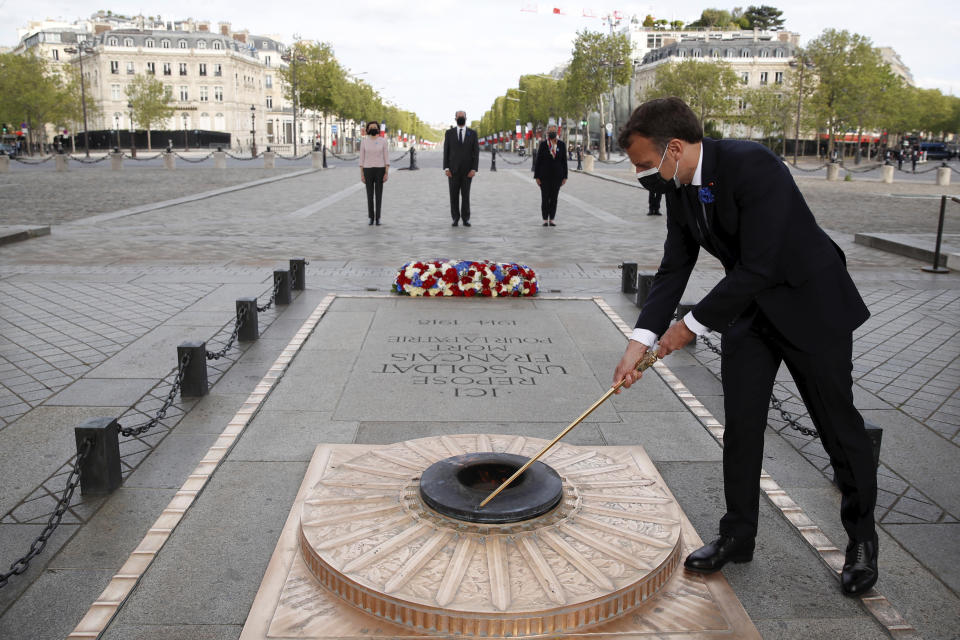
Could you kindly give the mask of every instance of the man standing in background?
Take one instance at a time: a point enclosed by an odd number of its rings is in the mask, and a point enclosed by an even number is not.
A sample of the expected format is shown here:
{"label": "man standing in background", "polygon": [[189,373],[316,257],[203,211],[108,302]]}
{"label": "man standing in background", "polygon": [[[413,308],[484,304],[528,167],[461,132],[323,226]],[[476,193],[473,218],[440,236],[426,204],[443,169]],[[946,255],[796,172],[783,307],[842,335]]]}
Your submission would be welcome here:
{"label": "man standing in background", "polygon": [[461,218],[465,227],[470,227],[470,204],[469,199],[471,182],[478,169],[479,163],[479,144],[476,132],[472,129],[466,127],[466,112],[461,110],[456,112],[455,116],[457,125],[446,130],[443,153],[443,166],[449,184],[452,226],[458,226]]}

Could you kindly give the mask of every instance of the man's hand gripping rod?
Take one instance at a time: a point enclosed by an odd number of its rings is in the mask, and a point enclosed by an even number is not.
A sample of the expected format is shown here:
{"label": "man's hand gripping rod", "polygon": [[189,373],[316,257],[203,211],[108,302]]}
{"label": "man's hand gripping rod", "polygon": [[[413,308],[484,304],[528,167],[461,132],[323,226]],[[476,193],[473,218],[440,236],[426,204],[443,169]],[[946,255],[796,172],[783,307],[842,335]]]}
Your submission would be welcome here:
{"label": "man's hand gripping rod", "polygon": [[[560,433],[538,453],[528,461],[480,503],[478,509],[483,507],[507,487],[529,467],[549,450],[567,434],[613,394],[621,388],[625,381],[624,378],[611,388],[573,422]],[[653,365],[659,357],[658,353],[649,351],[634,365],[634,370],[642,372]]]}

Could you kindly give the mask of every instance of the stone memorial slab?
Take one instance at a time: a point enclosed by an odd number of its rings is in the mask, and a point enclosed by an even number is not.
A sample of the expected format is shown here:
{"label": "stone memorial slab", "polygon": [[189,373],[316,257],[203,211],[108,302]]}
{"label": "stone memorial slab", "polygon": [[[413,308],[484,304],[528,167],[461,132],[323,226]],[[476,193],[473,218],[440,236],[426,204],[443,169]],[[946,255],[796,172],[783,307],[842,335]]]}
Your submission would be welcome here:
{"label": "stone memorial slab", "polygon": [[[377,421],[572,421],[608,388],[593,373],[581,348],[586,341],[592,350],[623,350],[623,339],[596,305],[576,303],[568,317],[563,306],[539,310],[531,300],[470,300],[468,305],[458,300],[400,299],[393,305],[376,308],[334,415],[336,420]],[[602,405],[586,420],[597,422],[620,422],[612,407]],[[353,311],[350,300],[337,300],[330,312]],[[580,335],[571,335],[571,325]]]}

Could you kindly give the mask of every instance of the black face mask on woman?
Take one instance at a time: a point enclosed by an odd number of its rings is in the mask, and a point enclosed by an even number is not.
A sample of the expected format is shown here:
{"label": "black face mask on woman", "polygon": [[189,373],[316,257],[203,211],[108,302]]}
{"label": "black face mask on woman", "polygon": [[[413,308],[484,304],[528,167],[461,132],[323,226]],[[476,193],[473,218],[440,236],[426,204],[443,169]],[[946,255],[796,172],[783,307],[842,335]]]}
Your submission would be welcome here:
{"label": "black face mask on woman", "polygon": [[379,129],[377,128],[372,128],[368,130],[368,134],[372,136],[376,136],[379,135]]}
{"label": "black face mask on woman", "polygon": [[637,174],[637,178],[640,184],[648,191],[662,195],[667,192],[669,188],[679,189],[680,185],[677,175],[679,171],[679,162],[677,162],[674,176],[669,180],[663,177],[660,172],[666,153],[665,149],[658,167],[645,170]]}

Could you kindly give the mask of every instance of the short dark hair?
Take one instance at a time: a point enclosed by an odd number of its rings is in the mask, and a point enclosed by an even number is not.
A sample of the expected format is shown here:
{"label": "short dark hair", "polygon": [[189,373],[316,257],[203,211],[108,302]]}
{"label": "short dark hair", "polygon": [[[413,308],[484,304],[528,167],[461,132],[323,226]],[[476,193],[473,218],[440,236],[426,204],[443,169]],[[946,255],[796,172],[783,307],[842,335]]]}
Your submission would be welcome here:
{"label": "short dark hair", "polygon": [[621,149],[626,149],[630,144],[630,136],[636,134],[651,140],[661,151],[665,149],[670,140],[677,138],[690,143],[700,142],[703,137],[703,129],[696,115],[684,101],[676,97],[652,99],[637,107],[619,133],[618,142]]}

